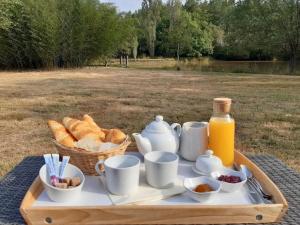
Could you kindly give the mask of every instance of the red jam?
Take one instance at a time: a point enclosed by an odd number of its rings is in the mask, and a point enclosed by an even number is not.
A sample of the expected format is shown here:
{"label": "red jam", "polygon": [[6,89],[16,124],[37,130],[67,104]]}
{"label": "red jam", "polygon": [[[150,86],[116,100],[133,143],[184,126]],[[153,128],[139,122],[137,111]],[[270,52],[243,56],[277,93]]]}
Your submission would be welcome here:
{"label": "red jam", "polygon": [[223,181],[229,183],[238,183],[242,181],[240,177],[236,176],[232,176],[222,175],[218,177],[218,178],[219,181]]}

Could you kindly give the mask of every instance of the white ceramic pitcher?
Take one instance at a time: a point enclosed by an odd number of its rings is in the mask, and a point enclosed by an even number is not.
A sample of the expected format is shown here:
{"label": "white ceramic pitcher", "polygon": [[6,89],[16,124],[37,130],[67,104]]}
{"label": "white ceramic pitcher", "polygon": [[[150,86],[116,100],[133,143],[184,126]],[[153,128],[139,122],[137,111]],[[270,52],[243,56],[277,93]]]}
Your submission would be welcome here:
{"label": "white ceramic pitcher", "polygon": [[187,122],[183,124],[182,129],[180,140],[180,155],[185,159],[191,161],[196,161],[197,157],[200,155],[205,153],[205,152],[208,148],[208,123],[206,122],[196,122],[192,121],[194,122]]}

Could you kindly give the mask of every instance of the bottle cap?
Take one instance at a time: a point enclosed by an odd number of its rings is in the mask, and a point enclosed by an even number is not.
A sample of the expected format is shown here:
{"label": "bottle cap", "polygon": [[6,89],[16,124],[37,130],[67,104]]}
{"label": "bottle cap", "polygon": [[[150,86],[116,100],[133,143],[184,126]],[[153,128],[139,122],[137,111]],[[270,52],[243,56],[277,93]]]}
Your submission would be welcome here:
{"label": "bottle cap", "polygon": [[213,102],[213,106],[214,110],[218,111],[219,112],[225,113],[229,113],[231,108],[231,104],[232,100],[229,98],[214,98]]}

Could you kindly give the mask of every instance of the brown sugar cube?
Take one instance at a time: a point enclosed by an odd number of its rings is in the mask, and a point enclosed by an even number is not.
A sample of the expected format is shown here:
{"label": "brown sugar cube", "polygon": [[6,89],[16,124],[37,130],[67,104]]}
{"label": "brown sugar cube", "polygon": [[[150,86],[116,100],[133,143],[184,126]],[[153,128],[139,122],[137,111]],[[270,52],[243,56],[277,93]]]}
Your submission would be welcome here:
{"label": "brown sugar cube", "polygon": [[69,188],[68,187],[67,183],[57,183],[55,186],[55,187],[65,189]]}
{"label": "brown sugar cube", "polygon": [[74,187],[79,186],[81,182],[80,177],[75,177],[71,179],[70,186]]}
{"label": "brown sugar cube", "polygon": [[62,179],[60,179],[60,183],[67,183],[68,186],[72,185],[71,184],[71,178],[70,177],[66,177]]}

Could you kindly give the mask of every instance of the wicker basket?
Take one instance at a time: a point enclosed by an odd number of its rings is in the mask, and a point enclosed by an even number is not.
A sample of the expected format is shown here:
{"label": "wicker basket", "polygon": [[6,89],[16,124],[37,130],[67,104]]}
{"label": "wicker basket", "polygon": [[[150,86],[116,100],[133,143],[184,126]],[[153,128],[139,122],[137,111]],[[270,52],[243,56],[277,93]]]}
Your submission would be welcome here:
{"label": "wicker basket", "polygon": [[[89,152],[85,150],[78,148],[72,148],[66,147],[60,144],[55,140],[53,140],[58,151],[60,156],[70,156],[70,163],[76,166],[81,169],[84,174],[89,175],[97,175],[95,168],[96,163],[101,159],[106,159],[112,156],[119,155],[123,155],[126,150],[128,146],[131,142],[129,136],[127,136],[127,137],[123,143],[121,144],[116,148],[108,150],[101,152]],[[104,170],[104,167],[99,169]]]}

